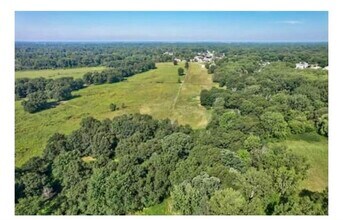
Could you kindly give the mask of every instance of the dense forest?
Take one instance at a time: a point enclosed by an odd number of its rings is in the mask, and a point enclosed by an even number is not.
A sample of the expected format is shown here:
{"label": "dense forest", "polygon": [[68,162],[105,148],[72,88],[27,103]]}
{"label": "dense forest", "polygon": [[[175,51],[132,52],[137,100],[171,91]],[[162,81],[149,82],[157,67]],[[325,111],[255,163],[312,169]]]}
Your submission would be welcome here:
{"label": "dense forest", "polygon": [[[198,215],[328,215],[328,188],[319,193],[302,188],[301,182],[307,177],[309,162],[285,146],[273,146],[273,142],[286,139],[292,134],[315,133],[328,137],[328,72],[324,70],[295,70],[295,63],[303,61],[317,64],[323,67],[328,65],[327,44],[135,44],[36,44],[18,43],[16,50],[16,69],[69,68],[79,66],[108,66],[109,70],[99,73],[88,73],[80,80],[65,78],[52,80],[42,79],[21,79],[16,82],[16,95],[27,100],[35,100],[39,98],[61,100],[71,98],[69,94],[60,98],[59,90],[75,90],[87,85],[117,82],[128,76],[154,68],[154,62],[171,62],[175,57],[188,60],[201,51],[212,50],[227,56],[206,66],[214,81],[219,83],[219,87],[201,91],[200,104],[211,110],[211,120],[205,129],[196,130],[187,125],[181,125],[168,119],[157,120],[148,115],[130,114],[100,121],[91,117],[84,118],[77,130],[68,135],[57,133],[50,137],[42,156],[32,158],[24,165],[15,169],[15,210],[17,215],[74,215],[78,214],[95,215],[112,215],[133,214],[169,199],[173,214]],[[126,66],[134,66],[138,68],[128,72]],[[173,55],[160,55],[169,50]],[[144,65],[131,59],[143,60]]]}
{"label": "dense forest", "polygon": [[288,62],[295,66],[295,63],[302,62],[315,63],[322,67],[328,66],[328,47],[326,43],[273,43],[269,44],[239,43],[137,43],[36,43],[16,42],[15,57],[15,70],[47,69],[99,66],[116,67],[121,66],[120,61],[133,57],[140,59],[152,60],[154,62],[170,62],[175,58],[186,60],[192,59],[198,53],[208,51],[215,51],[219,54],[223,53],[232,57],[247,54],[251,57],[258,58],[261,60],[270,62],[277,61]]}

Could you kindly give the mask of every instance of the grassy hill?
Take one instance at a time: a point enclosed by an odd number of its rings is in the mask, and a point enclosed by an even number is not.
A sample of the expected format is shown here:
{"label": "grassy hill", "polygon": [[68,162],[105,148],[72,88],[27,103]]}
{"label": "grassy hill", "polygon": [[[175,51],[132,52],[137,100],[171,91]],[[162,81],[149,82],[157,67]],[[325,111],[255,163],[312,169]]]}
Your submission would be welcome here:
{"label": "grassy hill", "polygon": [[[81,119],[87,116],[92,116],[98,119],[112,118],[116,116],[128,113],[137,113],[148,114],[159,119],[169,118],[181,124],[188,124],[195,128],[204,128],[207,124],[210,117],[210,112],[200,105],[199,96],[201,90],[205,88],[210,88],[215,85],[212,81],[212,76],[207,74],[207,70],[203,68],[198,64],[192,62],[186,76],[181,77],[181,84],[178,81],[177,69],[184,64],[175,66],[171,63],[158,63],[156,69],[130,77],[125,81],[118,83],[93,86],[72,93],[76,98],[64,102],[54,108],[31,114],[24,111],[20,101],[16,101],[15,105],[16,113],[15,130],[16,144],[16,166],[20,166],[30,158],[41,154],[49,137],[56,132],[65,133],[67,134],[78,128]],[[69,76],[80,77],[80,69],[85,72],[96,70],[93,68],[77,68],[74,75],[71,69],[58,71],[68,71]],[[108,106],[112,103],[119,105],[119,110],[112,112]],[[43,71],[36,71],[43,74],[37,76],[45,76]]]}
{"label": "grassy hill", "polygon": [[80,68],[60,69],[56,69],[38,70],[34,70],[16,71],[15,74],[15,78],[33,78],[42,77],[50,79],[60,78],[63,77],[67,77],[82,78],[85,73],[95,71],[101,71],[105,69],[107,67],[80,67]]}

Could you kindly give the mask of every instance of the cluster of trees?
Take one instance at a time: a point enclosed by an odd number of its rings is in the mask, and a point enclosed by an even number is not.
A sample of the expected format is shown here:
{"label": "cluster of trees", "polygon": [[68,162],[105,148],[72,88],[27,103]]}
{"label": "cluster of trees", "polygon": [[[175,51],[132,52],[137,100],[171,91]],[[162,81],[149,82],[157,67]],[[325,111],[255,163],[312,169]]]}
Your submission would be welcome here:
{"label": "cluster of trees", "polygon": [[264,61],[279,61],[291,63],[293,65],[298,62],[305,61],[309,63],[318,64],[322,67],[328,66],[328,47],[327,43],[310,43],[306,44],[294,43],[255,44],[251,43],[233,43],[229,44],[221,43],[100,43],[38,43],[16,42],[15,54],[16,70],[39,69],[49,69],[79,67],[92,66],[101,66],[116,67],[116,63],[128,57],[133,57],[140,59],[152,60],[154,62],[172,62],[175,57],[184,60],[188,60],[192,59],[199,53],[206,52],[207,50],[222,54],[223,53],[232,57],[253,56]]}
{"label": "cluster of trees", "polygon": [[[327,214],[327,190],[320,192],[312,192],[300,189],[300,182],[305,178],[308,167],[306,160],[283,147],[269,147],[265,140],[254,134],[247,134],[233,130],[228,132],[229,127],[226,123],[223,127],[194,131],[188,126],[180,126],[167,120],[154,120],[151,116],[135,114],[120,116],[111,120],[99,121],[93,118],[86,118],[82,120],[80,128],[69,135],[55,134],[49,140],[42,156],[33,158],[20,168],[16,168],[15,194],[16,214],[66,214],[70,215],[81,214],[104,215],[129,214],[160,203],[167,198],[171,198],[172,212],[180,214],[224,214],[228,215],[291,214]],[[223,129],[227,131],[216,134]]]}
{"label": "cluster of trees", "polygon": [[[42,156],[33,158],[20,168],[16,168],[16,214],[126,214],[160,202],[169,195],[169,190],[171,185],[169,177],[179,161],[186,159],[194,144],[191,127],[172,124],[169,120],[157,121],[146,115],[125,115],[112,120],[99,121],[92,118],[87,118],[82,121],[80,128],[69,135],[55,134],[49,140]],[[85,159],[90,157],[94,159],[89,161]]]}
{"label": "cluster of trees", "polygon": [[45,109],[54,104],[55,103],[48,102],[49,99],[52,99],[58,102],[72,98],[71,92],[83,88],[84,84],[83,80],[79,79],[74,80],[72,77],[66,77],[55,79],[46,79],[41,77],[39,78],[32,78],[34,79],[25,78],[17,79],[15,82],[15,91],[16,99],[26,98],[22,102],[25,111],[32,113]]}
{"label": "cluster of trees", "polygon": [[260,127],[258,135],[268,138],[284,138],[290,134],[299,134],[307,132],[316,131],[321,135],[328,136],[328,77],[326,71],[318,70],[312,70],[300,71],[293,68],[282,62],[276,62],[266,66],[262,66],[258,61],[251,59],[250,62],[246,58],[242,61],[234,61],[228,60],[220,64],[214,71],[214,80],[225,88],[213,88],[210,90],[203,90],[201,93],[201,104],[206,107],[215,109],[213,119],[210,126],[219,126],[226,123],[226,126],[240,126],[248,121],[255,124]]}

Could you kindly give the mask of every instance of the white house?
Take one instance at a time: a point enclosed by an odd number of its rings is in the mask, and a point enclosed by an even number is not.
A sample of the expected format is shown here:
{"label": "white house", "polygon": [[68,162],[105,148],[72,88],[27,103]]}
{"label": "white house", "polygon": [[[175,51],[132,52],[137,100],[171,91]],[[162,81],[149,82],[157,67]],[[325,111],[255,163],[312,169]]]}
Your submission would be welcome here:
{"label": "white house", "polygon": [[299,62],[301,63],[297,63],[295,68],[298,69],[305,69],[309,67],[309,64],[305,62]]}

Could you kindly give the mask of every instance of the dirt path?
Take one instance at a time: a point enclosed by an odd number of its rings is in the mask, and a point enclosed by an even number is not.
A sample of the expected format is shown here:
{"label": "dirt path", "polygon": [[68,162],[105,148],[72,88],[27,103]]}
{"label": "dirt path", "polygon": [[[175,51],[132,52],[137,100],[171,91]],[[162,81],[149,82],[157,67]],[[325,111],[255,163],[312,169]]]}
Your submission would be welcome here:
{"label": "dirt path", "polygon": [[183,86],[186,81],[190,71],[191,67],[189,67],[187,71],[187,73],[184,79],[184,81],[182,81],[177,93],[176,97],[174,99],[172,106],[172,111],[174,110],[178,99],[181,92]]}

